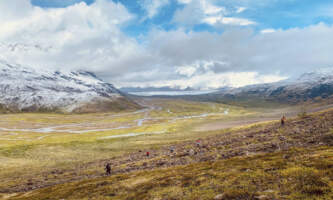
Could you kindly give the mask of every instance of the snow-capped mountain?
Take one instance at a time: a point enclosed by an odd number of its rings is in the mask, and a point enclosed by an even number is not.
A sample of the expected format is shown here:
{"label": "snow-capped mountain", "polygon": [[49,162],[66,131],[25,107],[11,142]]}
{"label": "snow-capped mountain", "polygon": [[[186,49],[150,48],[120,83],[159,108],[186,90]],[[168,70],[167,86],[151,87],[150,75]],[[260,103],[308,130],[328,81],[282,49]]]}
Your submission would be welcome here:
{"label": "snow-capped mountain", "polygon": [[299,78],[295,79],[289,79],[275,83],[254,85],[231,89],[227,91],[217,93],[224,97],[235,98],[252,98],[250,97],[258,98],[262,98],[271,100],[275,100],[288,102],[292,102],[305,101],[311,99],[318,98],[316,97],[326,98],[333,95],[333,70],[322,70],[303,74]]}
{"label": "snow-capped mountain", "polygon": [[4,61],[0,61],[0,105],[3,109],[13,111],[45,111],[82,112],[94,112],[125,109],[138,108],[138,105],[126,97],[110,84],[103,81],[90,72],[84,71],[70,72],[66,72],[42,70],[38,70],[17,65],[10,64]]}

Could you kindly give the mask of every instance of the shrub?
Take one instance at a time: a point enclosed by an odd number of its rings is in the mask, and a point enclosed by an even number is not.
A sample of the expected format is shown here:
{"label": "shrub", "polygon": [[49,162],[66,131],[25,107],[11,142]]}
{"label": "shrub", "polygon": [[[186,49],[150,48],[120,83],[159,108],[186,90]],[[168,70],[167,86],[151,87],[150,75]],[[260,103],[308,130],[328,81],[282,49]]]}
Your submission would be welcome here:
{"label": "shrub", "polygon": [[281,173],[284,178],[283,182],[285,186],[287,191],[289,190],[289,193],[296,193],[298,192],[303,193],[309,195],[322,195],[327,193],[330,192],[329,181],[317,170],[313,168],[305,167],[293,167],[282,171]]}

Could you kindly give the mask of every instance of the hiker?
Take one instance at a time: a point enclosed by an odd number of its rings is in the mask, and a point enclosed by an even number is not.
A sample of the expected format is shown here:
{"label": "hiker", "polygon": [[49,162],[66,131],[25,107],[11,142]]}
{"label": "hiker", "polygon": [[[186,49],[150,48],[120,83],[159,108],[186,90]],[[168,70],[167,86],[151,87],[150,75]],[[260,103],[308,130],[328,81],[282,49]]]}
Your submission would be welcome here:
{"label": "hiker", "polygon": [[146,154],[146,155],[148,158],[150,154],[151,153],[147,151]]}
{"label": "hiker", "polygon": [[111,173],[111,164],[109,163],[107,163],[105,167],[106,173],[108,175],[112,174]]}
{"label": "hiker", "polygon": [[284,126],[286,119],[285,115],[283,115],[283,117],[281,119],[281,126]]}
{"label": "hiker", "polygon": [[170,152],[171,154],[174,153],[174,147],[171,146],[170,148]]}
{"label": "hiker", "polygon": [[201,140],[196,140],[196,146],[200,148],[201,146]]}

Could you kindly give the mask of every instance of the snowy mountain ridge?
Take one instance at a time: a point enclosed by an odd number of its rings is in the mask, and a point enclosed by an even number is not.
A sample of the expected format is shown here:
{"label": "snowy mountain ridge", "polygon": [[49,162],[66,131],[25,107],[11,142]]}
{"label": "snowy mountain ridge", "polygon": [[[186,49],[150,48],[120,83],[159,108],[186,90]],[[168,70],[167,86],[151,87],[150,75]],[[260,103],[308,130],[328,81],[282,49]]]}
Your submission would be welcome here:
{"label": "snowy mountain ridge", "polygon": [[98,110],[103,108],[98,108],[99,106],[104,107],[108,104],[124,102],[123,108],[125,108],[126,104],[130,104],[130,107],[135,107],[135,103],[127,99],[111,84],[104,82],[91,72],[83,71],[71,72],[44,70],[37,70],[23,66],[10,64],[0,60],[0,105],[9,110],[24,111],[47,110],[60,110],[64,112],[74,112],[89,104],[91,109],[93,107]]}
{"label": "snowy mountain ridge", "polygon": [[260,84],[247,86],[239,88],[235,88],[225,91],[216,92],[218,94],[230,98],[251,98],[249,97],[272,99],[272,100],[293,101],[291,102],[304,101],[318,97],[325,98],[333,95],[333,71],[330,67],[329,69],[319,70],[312,72],[305,73],[296,79],[289,79],[282,81],[274,83]]}

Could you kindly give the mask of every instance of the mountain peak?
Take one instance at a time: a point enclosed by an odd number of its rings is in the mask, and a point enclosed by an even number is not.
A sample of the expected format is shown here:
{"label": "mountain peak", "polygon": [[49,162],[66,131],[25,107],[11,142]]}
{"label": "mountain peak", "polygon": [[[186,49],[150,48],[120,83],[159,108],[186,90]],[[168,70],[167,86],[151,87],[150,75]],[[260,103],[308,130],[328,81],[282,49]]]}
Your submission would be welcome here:
{"label": "mountain peak", "polygon": [[[38,70],[38,71],[28,67],[24,67],[20,65],[10,64],[4,61],[0,61],[0,105],[10,110],[17,111],[55,110],[59,110],[65,112],[75,112],[80,109],[83,112],[82,108],[88,105],[97,109],[96,111],[107,111],[95,105],[97,105],[112,107],[112,104],[118,104],[114,108],[120,107],[125,110],[128,103],[129,108],[140,107],[120,93],[112,84],[105,82],[97,77],[94,73],[86,71],[68,72],[64,71]],[[124,101],[124,105],[120,104]]]}
{"label": "mountain peak", "polygon": [[316,82],[320,81],[320,82],[329,80],[333,80],[333,69],[331,68],[323,68],[310,72],[308,72],[303,74],[297,79],[295,80],[298,82]]}

